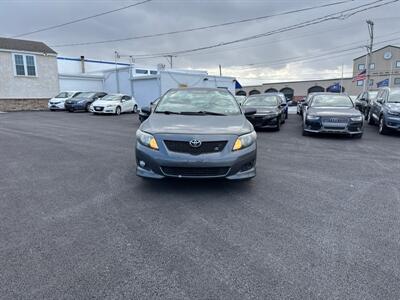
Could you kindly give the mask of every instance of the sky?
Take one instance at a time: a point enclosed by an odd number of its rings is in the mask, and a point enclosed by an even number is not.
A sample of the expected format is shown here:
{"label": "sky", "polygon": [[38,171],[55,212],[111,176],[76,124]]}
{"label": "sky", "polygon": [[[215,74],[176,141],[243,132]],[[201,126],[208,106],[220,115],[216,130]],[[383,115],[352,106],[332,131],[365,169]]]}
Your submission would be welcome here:
{"label": "sky", "polygon": [[[337,5],[214,28],[162,36],[93,45],[65,46],[61,45],[149,35],[283,13],[290,11],[338,2],[341,0],[240,0],[153,0],[142,4],[112,13],[50,30],[21,36],[24,39],[43,41],[57,51],[59,56],[79,57],[83,55],[87,58],[113,61],[116,50],[120,55],[119,61],[128,62],[131,55],[137,65],[155,67],[159,62],[168,65],[167,57],[143,58],[143,55],[162,53],[167,53],[219,44],[280,29],[347,9],[377,1],[378,0],[355,0]],[[365,53],[369,38],[366,20],[371,18],[375,25],[375,49],[389,44],[400,45],[400,1],[343,18],[335,19],[301,28],[297,26],[292,30],[237,43],[200,51],[180,54],[173,58],[173,68],[206,70],[211,74],[219,74],[219,64],[224,75],[237,77],[242,85],[254,85],[271,82],[335,78],[341,77],[343,67],[344,77],[352,77],[352,59]],[[0,37],[11,37],[134,4],[141,0],[124,1],[114,0],[0,0]],[[392,0],[381,0],[375,4],[382,4]]]}

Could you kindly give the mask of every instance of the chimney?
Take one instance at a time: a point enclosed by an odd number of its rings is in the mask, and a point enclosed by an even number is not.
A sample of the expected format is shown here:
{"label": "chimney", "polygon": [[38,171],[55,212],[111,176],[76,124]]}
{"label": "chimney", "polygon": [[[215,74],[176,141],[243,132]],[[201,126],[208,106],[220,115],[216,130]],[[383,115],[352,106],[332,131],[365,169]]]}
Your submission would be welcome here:
{"label": "chimney", "polygon": [[85,58],[84,56],[80,56],[81,68],[81,73],[85,73]]}

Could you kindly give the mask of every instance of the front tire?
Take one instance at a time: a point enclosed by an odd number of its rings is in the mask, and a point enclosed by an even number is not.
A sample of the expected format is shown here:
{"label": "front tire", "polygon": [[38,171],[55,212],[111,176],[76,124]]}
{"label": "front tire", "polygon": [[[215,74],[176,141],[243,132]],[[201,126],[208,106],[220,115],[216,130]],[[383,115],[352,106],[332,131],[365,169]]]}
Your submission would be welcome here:
{"label": "front tire", "polygon": [[385,119],[382,115],[379,121],[379,133],[383,135],[387,134],[388,132],[389,134],[389,129],[386,125],[385,123]]}
{"label": "front tire", "polygon": [[282,120],[281,122],[281,117],[277,117],[276,131],[280,131],[281,124]]}
{"label": "front tire", "polygon": [[115,115],[119,116],[121,113],[121,108],[118,106],[115,111]]}
{"label": "front tire", "polygon": [[90,112],[90,104],[87,104],[85,108],[86,111],[89,112]]}
{"label": "front tire", "polygon": [[358,133],[360,134],[355,134],[353,137],[356,139],[361,139],[363,135],[363,133]]}
{"label": "front tire", "polygon": [[371,111],[369,111],[367,120],[369,125],[374,125],[375,123],[375,122],[372,115]]}

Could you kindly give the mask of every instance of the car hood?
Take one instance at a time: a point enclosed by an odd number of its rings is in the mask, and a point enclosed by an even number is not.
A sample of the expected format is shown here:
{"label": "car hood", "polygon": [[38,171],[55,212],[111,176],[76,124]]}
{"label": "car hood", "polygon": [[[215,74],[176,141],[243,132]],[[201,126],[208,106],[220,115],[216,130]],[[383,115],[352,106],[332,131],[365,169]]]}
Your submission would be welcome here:
{"label": "car hood", "polygon": [[100,106],[115,105],[120,104],[120,101],[109,101],[101,100],[97,100],[92,103],[93,106]]}
{"label": "car hood", "polygon": [[336,116],[341,117],[341,116],[345,117],[352,116],[357,116],[362,115],[360,111],[354,108],[333,108],[329,107],[313,108],[312,107],[307,110],[307,113],[311,115],[324,116]]}
{"label": "car hood", "polygon": [[386,103],[386,105],[389,109],[395,111],[399,111],[400,113],[400,103]]}
{"label": "car hood", "polygon": [[141,130],[152,134],[230,134],[241,135],[252,131],[253,127],[242,114],[231,116],[215,116],[203,115],[199,116],[187,115],[166,115],[153,113],[140,127]]}
{"label": "car hood", "polygon": [[52,98],[48,101],[53,102],[64,102],[69,99],[71,98]]}
{"label": "car hood", "polygon": [[83,98],[75,97],[72,99],[68,99],[68,102],[72,103],[76,103],[80,101],[85,101],[85,102],[91,99],[87,98]]}

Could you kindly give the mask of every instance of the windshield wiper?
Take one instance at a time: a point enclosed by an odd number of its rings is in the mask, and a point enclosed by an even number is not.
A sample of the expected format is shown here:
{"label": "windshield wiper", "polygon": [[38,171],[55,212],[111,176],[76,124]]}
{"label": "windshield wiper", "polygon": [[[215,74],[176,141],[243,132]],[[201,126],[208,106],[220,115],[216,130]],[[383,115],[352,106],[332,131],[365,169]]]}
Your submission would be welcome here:
{"label": "windshield wiper", "polygon": [[226,114],[214,112],[208,111],[200,111],[192,112],[186,111],[188,112],[181,112],[182,115],[209,115],[222,116],[226,116]]}
{"label": "windshield wiper", "polygon": [[155,111],[155,113],[161,113],[169,115],[170,114],[182,114],[178,112],[168,111]]}

